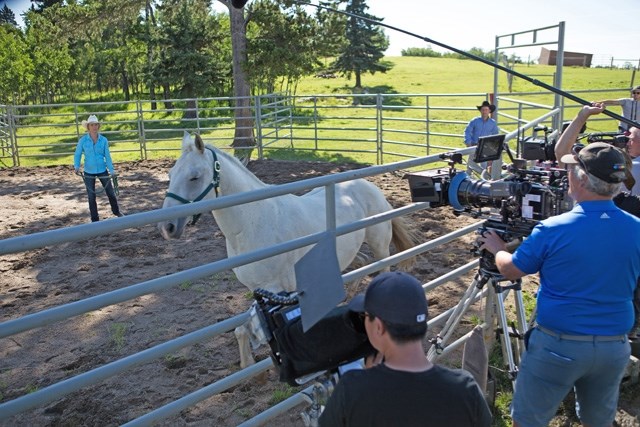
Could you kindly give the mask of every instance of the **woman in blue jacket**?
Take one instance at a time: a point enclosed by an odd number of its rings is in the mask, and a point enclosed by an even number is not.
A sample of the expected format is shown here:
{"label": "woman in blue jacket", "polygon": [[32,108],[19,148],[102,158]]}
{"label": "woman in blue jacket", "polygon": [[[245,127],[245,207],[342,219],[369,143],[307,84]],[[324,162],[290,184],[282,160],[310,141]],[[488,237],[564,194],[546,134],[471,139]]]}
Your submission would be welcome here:
{"label": "woman in blue jacket", "polygon": [[124,216],[120,210],[114,189],[109,175],[107,169],[111,175],[115,176],[115,172],[109,151],[108,140],[102,135],[98,133],[101,124],[95,115],[90,115],[88,120],[83,120],[82,124],[88,132],[84,136],[79,139],[75,152],[74,159],[74,167],[76,172],[79,171],[83,154],[84,154],[84,181],[88,196],[89,208],[92,222],[99,221],[95,187],[96,187],[96,179],[99,179],[108,197],[112,212],[115,216],[119,217]]}

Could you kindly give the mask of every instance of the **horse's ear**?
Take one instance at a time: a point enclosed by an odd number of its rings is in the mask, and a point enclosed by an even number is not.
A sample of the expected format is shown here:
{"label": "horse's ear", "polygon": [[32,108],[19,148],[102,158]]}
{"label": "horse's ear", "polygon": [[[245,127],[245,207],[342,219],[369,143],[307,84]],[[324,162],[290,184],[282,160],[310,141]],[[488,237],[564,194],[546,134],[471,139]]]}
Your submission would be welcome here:
{"label": "horse's ear", "polygon": [[190,136],[188,132],[184,130],[182,145],[182,151],[185,152],[190,151],[192,146],[192,141]]}
{"label": "horse's ear", "polygon": [[195,145],[198,150],[202,153],[204,153],[205,146],[201,137],[199,134],[195,133]]}

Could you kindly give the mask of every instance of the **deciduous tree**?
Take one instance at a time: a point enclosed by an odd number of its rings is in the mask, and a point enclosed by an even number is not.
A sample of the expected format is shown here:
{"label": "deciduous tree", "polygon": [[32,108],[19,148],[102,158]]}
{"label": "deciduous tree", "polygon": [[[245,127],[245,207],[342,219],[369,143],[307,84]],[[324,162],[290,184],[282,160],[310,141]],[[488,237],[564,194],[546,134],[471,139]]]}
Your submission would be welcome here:
{"label": "deciduous tree", "polygon": [[34,67],[34,76],[32,90],[33,102],[53,103],[55,95],[60,93],[68,87],[70,72],[73,62],[66,40],[59,27],[55,26],[44,14],[29,13],[25,39],[28,51]]}
{"label": "deciduous tree", "polygon": [[34,73],[33,64],[28,54],[26,45],[23,39],[22,33],[17,29],[8,25],[0,25],[0,61],[0,98],[0,102],[17,104],[22,103],[34,77]]}
{"label": "deciduous tree", "polygon": [[316,21],[301,8],[297,7],[283,10],[279,4],[271,0],[263,0],[252,3],[252,20],[249,24],[248,68],[250,80],[255,93],[271,93],[277,91],[289,93],[294,92],[296,83],[302,76],[311,74],[322,65],[319,61],[320,49],[323,44],[322,40],[318,38],[319,28]]}
{"label": "deciduous tree", "polygon": [[[183,98],[193,98],[205,96],[211,87],[223,84],[229,73],[228,58],[217,46],[223,43],[224,36],[216,16],[211,14],[209,0],[165,0],[159,8],[160,35],[161,53],[155,73],[159,78],[177,89],[176,95]],[[188,101],[189,112],[187,116],[191,118],[195,118],[195,100]]]}

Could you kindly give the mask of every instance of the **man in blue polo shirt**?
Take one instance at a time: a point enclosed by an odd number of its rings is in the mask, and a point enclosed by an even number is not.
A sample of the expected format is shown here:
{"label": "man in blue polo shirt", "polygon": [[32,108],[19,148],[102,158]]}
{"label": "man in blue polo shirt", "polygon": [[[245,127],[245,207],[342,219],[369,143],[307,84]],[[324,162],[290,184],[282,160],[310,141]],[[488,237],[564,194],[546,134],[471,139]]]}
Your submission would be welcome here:
{"label": "man in blue polo shirt", "polygon": [[[477,108],[480,112],[480,116],[474,118],[469,122],[464,131],[464,142],[466,146],[477,146],[479,139],[481,137],[499,134],[499,129],[496,121],[490,116],[495,112],[496,106],[485,100]],[[469,172],[473,170],[482,175],[482,171],[487,168],[487,163],[485,162],[480,165],[476,163],[472,160],[473,155],[469,155],[467,162]]]}
{"label": "man in blue polo shirt", "polygon": [[575,154],[564,155],[561,161],[569,166],[569,193],[576,203],[575,207],[569,212],[541,221],[513,254],[507,252],[505,244],[495,232],[490,232],[479,238],[483,248],[494,254],[498,269],[507,279],[514,280],[527,274],[540,273],[540,286],[537,299],[537,325],[532,332],[517,376],[512,407],[513,425],[525,427],[547,426],[562,401],[571,389],[575,389],[577,413],[583,425],[600,426],[611,425],[615,417],[621,380],[630,355],[630,347],[627,335],[634,319],[632,297],[640,272],[640,219],[616,207],[612,200],[625,177],[625,155],[618,149],[606,143],[592,143]]}
{"label": "man in blue polo shirt", "polygon": [[[625,185],[622,189],[613,199],[614,203],[623,210],[640,218],[640,127],[631,127],[628,133],[628,140],[625,150],[628,155]],[[605,105],[601,103],[593,103],[582,108],[561,135],[554,149],[556,158],[560,159],[566,154],[571,153],[572,147],[577,141],[579,134],[584,132],[587,120],[592,116],[600,115],[605,109]],[[629,333],[630,340],[640,340],[640,279],[636,287],[634,300],[635,322]]]}

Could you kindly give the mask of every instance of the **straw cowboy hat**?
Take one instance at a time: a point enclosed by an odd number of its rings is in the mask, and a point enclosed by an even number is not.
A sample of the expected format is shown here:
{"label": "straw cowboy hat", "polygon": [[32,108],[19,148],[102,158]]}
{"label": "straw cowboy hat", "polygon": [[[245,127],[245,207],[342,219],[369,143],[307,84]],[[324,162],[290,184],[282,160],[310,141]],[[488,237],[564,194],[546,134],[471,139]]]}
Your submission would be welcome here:
{"label": "straw cowboy hat", "polygon": [[495,112],[496,106],[492,104],[490,104],[487,100],[483,101],[481,105],[477,106],[477,110],[481,110],[482,107],[489,107],[491,113]]}
{"label": "straw cowboy hat", "polygon": [[100,124],[100,123],[96,115],[90,115],[87,120],[83,120],[81,123],[84,128],[87,129],[88,129],[88,125],[93,123]]}

